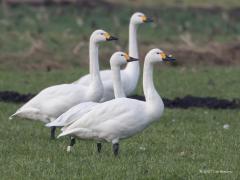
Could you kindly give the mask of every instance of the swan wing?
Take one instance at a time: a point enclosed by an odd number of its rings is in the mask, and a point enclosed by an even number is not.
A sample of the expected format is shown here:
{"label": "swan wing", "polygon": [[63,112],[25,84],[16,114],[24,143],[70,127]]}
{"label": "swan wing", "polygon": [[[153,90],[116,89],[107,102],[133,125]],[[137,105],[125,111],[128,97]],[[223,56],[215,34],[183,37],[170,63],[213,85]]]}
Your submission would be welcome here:
{"label": "swan wing", "polygon": [[[85,95],[87,91],[88,90],[86,86],[82,86],[77,84],[61,84],[63,85],[58,85],[49,87],[43,90],[34,97],[19,109],[17,112],[23,112],[26,110],[26,112],[29,112],[29,109],[37,109],[41,114],[45,114],[49,116],[50,117],[57,117],[64,112],[73,106],[81,102],[87,101],[85,99]],[[23,116],[25,115],[22,113],[22,117]]]}
{"label": "swan wing", "polygon": [[84,128],[76,128],[72,129],[68,131],[66,131],[60,134],[58,137],[59,138],[63,136],[65,136],[69,134],[74,134],[76,136],[81,137],[81,139],[97,139],[97,133],[90,129]]}
{"label": "swan wing", "polygon": [[62,134],[59,136],[66,135],[73,135],[77,136],[78,133],[72,133],[72,129],[80,128],[84,128],[93,130],[97,134],[99,139],[104,139],[109,141],[117,137],[125,137],[128,133],[129,135],[132,129],[134,133],[136,131],[133,129],[139,129],[139,125],[146,124],[146,119],[145,106],[144,102],[126,98],[120,98],[100,104],[94,108],[72,124],[63,130]]}
{"label": "swan wing", "polygon": [[77,119],[81,117],[84,114],[92,110],[94,106],[98,105],[100,103],[92,102],[84,102],[86,103],[81,103],[71,108],[60,116],[57,119],[50,123],[46,124],[47,127],[51,127],[54,126],[58,127],[67,126],[72,123]]}

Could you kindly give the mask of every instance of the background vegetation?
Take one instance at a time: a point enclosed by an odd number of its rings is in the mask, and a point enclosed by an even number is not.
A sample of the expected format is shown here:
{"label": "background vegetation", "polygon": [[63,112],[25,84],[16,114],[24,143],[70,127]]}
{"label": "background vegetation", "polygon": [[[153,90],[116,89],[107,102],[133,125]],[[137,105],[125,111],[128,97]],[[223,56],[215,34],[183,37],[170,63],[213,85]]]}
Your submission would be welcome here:
{"label": "background vegetation", "polygon": [[[9,7],[3,6],[0,12],[0,57],[1,69],[15,69],[20,67],[24,69],[63,69],[67,67],[72,67],[77,65],[84,66],[88,65],[88,42],[91,32],[99,28],[106,30],[120,38],[120,41],[116,43],[103,43],[100,52],[101,59],[107,59],[115,49],[127,50],[128,40],[128,30],[129,18],[134,11],[141,11],[155,19],[155,23],[142,25],[139,29],[139,42],[141,51],[141,58],[151,47],[160,47],[168,52],[172,53],[180,59],[179,64],[189,65],[207,64],[239,64],[240,48],[239,42],[240,32],[240,11],[236,7],[228,9],[222,3],[220,7],[198,7],[198,2],[192,7],[186,6],[187,1],[183,1],[185,6],[172,6],[170,4],[166,6],[158,1],[153,1],[149,2],[149,7],[140,1],[134,1],[137,7],[131,3],[127,5],[123,0],[121,4],[115,3],[105,3],[101,2],[91,5],[76,5],[40,7],[23,5]],[[109,67],[108,62],[104,61],[105,67]],[[195,1],[189,1],[194,4]],[[11,66],[15,64],[18,66]]]}
{"label": "background vegetation", "polygon": [[[42,89],[51,85],[72,82],[88,72],[88,42],[91,32],[99,28],[103,29],[120,38],[119,42],[102,44],[100,48],[100,60],[101,68],[109,68],[108,58],[116,50],[128,50],[128,28],[129,18],[133,12],[141,11],[155,19],[155,23],[142,25],[138,30],[141,60],[149,49],[158,47],[172,54],[177,58],[178,62],[175,66],[163,65],[156,67],[154,78],[156,86],[161,95],[170,99],[187,95],[202,96],[207,96],[230,99],[239,98],[240,74],[239,64],[240,54],[240,1],[236,0],[167,0],[149,0],[119,1],[110,0],[106,1],[80,1],[76,4],[64,5],[34,6],[22,5],[7,6],[3,2],[0,8],[0,91],[10,90],[22,93],[37,93]],[[16,104],[0,102],[0,171],[1,179],[119,179],[240,179],[240,160],[238,155],[240,142],[239,130],[240,110],[211,110],[203,108],[177,109],[166,109],[161,121],[152,125],[142,133],[128,140],[121,142],[121,152],[119,158],[114,158],[112,154],[110,144],[104,144],[103,153],[99,155],[93,142],[78,141],[72,154],[66,153],[67,138],[54,141],[49,141],[49,129],[45,128],[40,122],[31,122],[18,119],[11,121],[6,120],[22,104]],[[141,82],[136,93],[142,94]],[[219,170],[231,172],[219,174]],[[209,173],[203,173],[204,170],[213,170]]]}

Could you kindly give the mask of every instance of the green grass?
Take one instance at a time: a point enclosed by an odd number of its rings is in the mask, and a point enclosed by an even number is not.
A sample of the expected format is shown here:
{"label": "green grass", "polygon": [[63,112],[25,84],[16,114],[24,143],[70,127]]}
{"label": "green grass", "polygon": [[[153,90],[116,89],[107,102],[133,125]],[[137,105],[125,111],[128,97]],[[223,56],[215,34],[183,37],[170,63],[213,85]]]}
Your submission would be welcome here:
{"label": "green grass", "polygon": [[[202,67],[204,66],[196,67],[171,67],[168,65],[159,65],[155,70],[155,74],[154,78],[156,87],[160,92],[163,97],[173,98],[186,95],[205,96],[210,96],[214,97],[230,99],[239,97],[239,93],[238,89],[240,89],[239,77],[240,75],[239,67]],[[43,71],[27,71],[23,72],[19,70],[20,71],[10,71],[4,70],[0,72],[0,91],[6,90],[10,90],[17,91],[23,93],[37,93],[42,89],[51,85],[72,82],[76,80],[84,74],[88,72],[88,68],[79,68],[81,67],[73,69],[72,68],[61,70],[54,70],[49,72]],[[142,86],[140,81],[137,91],[138,94],[142,94]]]}
{"label": "green grass", "polygon": [[[161,121],[153,124],[142,133],[128,140],[121,141],[120,148],[120,156],[117,158],[113,157],[110,144],[104,144],[102,153],[97,155],[96,150],[95,143],[90,141],[78,141],[73,152],[69,154],[65,151],[68,144],[68,138],[64,138],[54,141],[49,140],[49,129],[44,127],[42,123],[38,122],[33,122],[17,119],[9,122],[8,118],[21,104],[0,103],[0,155],[0,169],[1,179],[97,179],[210,179],[238,179],[240,175],[239,162],[240,135],[239,130],[240,126],[239,121],[240,114],[239,110],[220,110],[198,109],[193,108],[188,110],[176,109],[166,109],[161,119]],[[239,97],[239,68],[235,67],[227,68],[220,67],[210,68],[205,67],[193,68],[169,68],[166,66],[161,66],[155,73],[155,83],[158,90],[162,96],[171,98],[188,94],[200,96],[213,96],[229,99]],[[68,70],[46,72],[42,71],[29,71],[21,72],[1,71],[0,90],[15,90],[24,93],[30,92],[34,93],[49,85],[73,81],[86,72],[86,70],[80,69],[66,69]],[[200,173],[201,170],[230,171],[233,173],[226,174],[212,173],[206,174]],[[229,124],[231,128],[227,129],[223,128],[224,124]],[[137,93],[141,93],[140,86]]]}
{"label": "green grass", "polygon": [[[44,128],[42,124],[19,120],[13,121],[8,121],[7,118],[17,106],[15,105],[1,103],[1,129],[0,133],[1,137],[0,153],[1,151],[0,165],[1,179],[78,179],[82,178],[86,179],[147,179],[237,179],[239,176],[239,159],[238,154],[240,146],[239,126],[239,111],[228,110],[220,111],[216,111],[204,109],[174,110],[166,110],[160,122],[155,123],[142,133],[130,139],[121,142],[120,147],[120,155],[117,159],[113,157],[110,144],[103,144],[103,153],[97,154],[94,142],[77,141],[76,145],[73,152],[69,154],[65,151],[68,143],[68,138],[53,141],[49,140],[49,129]],[[202,174],[200,170],[218,170],[233,171],[229,174]],[[229,124],[231,128],[227,129],[222,128],[224,124]]]}
{"label": "green grass", "polygon": [[[102,153],[97,155],[94,141],[78,141],[72,153],[66,153],[68,139],[64,138],[54,141],[49,140],[49,129],[45,128],[40,122],[33,122],[17,119],[13,121],[8,121],[8,117],[22,104],[0,103],[0,179],[133,179],[239,179],[240,175],[239,150],[240,146],[239,121],[240,114],[239,110],[179,109],[166,109],[160,122],[154,123],[142,133],[130,139],[122,141],[120,145],[120,155],[117,159],[113,157],[110,144],[104,144]],[[199,6],[220,5],[225,10],[217,12],[194,11],[187,9],[176,10],[173,6],[176,4],[176,0],[162,1],[146,1],[138,0],[130,5],[125,0],[116,8],[108,11],[103,7],[91,10],[83,8],[69,6],[63,9],[51,7],[46,9],[42,8],[32,8],[23,6],[11,8],[8,16],[0,10],[0,91],[9,90],[17,91],[21,93],[36,93],[47,86],[63,83],[71,82],[88,72],[88,39],[92,31],[98,28],[102,28],[119,37],[120,41],[116,43],[126,50],[128,39],[128,24],[130,15],[136,11],[142,11],[151,16],[155,17],[156,23],[152,25],[145,25],[139,28],[139,43],[141,47],[141,58],[150,47],[161,47],[165,43],[178,46],[183,44],[179,36],[185,34],[190,34],[194,43],[204,47],[206,42],[228,43],[236,40],[240,35],[239,17],[231,15],[224,8],[239,6],[239,1],[235,0],[223,1],[206,0],[202,1],[184,0],[177,3],[186,6]],[[209,96],[228,99],[239,98],[240,83],[239,79],[240,75],[239,67],[219,67],[203,65],[205,66],[181,67],[175,67],[163,66],[156,68],[154,78],[156,86],[162,97],[173,98],[187,95],[202,96]],[[100,58],[102,67],[109,67],[107,59],[116,48],[114,44],[104,44],[100,49]],[[27,54],[36,40],[41,41],[40,49],[30,55]],[[214,173],[204,174],[200,170],[230,171],[233,173],[225,174]],[[74,55],[73,50],[79,42],[85,42],[78,52]],[[142,94],[141,82],[136,93]],[[230,124],[230,129],[223,129],[224,124]],[[49,66],[54,68],[49,72],[44,69]]]}

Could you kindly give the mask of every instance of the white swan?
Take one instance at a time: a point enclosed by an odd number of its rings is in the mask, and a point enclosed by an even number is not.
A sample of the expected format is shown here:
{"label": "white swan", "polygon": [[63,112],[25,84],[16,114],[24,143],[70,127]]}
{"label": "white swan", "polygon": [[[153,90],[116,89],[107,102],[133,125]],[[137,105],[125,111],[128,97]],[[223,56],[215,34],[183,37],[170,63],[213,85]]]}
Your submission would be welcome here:
{"label": "white swan", "polygon": [[[92,110],[95,106],[99,105],[99,103],[95,102],[84,102],[86,103],[81,103],[71,108],[60,116],[55,120],[45,125],[48,127],[63,127],[62,130],[64,129],[82,116],[86,113]],[[112,73],[112,78],[114,86],[114,92],[115,98],[119,98],[126,97],[124,91],[122,87],[120,73],[120,67],[128,62],[137,61],[137,59],[128,56],[126,53],[122,52],[116,52],[111,56],[110,60],[110,64]],[[71,140],[70,144],[67,149],[68,153],[69,152],[71,151],[71,147],[75,144],[75,138],[71,138]],[[99,153],[101,149],[101,143],[97,143],[98,151]]]}
{"label": "white swan", "polygon": [[[99,72],[98,51],[99,42],[109,41],[117,39],[111,36],[106,32],[102,30],[97,30],[92,33],[90,40],[89,50],[90,66],[90,73],[91,79],[89,84],[85,86],[81,84],[64,84],[52,86],[47,88],[43,90],[34,97],[19,109],[18,109],[16,113],[9,117],[11,120],[13,116],[18,116],[24,118],[35,120],[39,120],[45,123],[50,122],[54,120],[69,109],[79,103],[84,102],[90,101],[97,102],[102,98],[103,92],[103,86],[101,81]],[[54,138],[55,134],[55,127],[53,127],[51,131],[51,137]]]}
{"label": "white swan", "polygon": [[[112,73],[112,78],[114,86],[114,92],[115,98],[119,98],[126,97],[124,91],[122,87],[120,73],[120,67],[123,65],[127,64],[129,62],[136,61],[138,60],[129,56],[126,53],[118,51],[120,52],[116,52],[111,56],[110,60],[110,64]],[[75,120],[83,115],[93,109],[93,107],[99,104],[98,102],[85,102],[77,105],[71,108],[60,116],[55,120],[45,125],[48,127],[54,127],[52,126],[59,127],[67,126],[73,123]]]}
{"label": "white swan", "polygon": [[[140,24],[148,22],[152,22],[152,20],[151,19],[146,17],[143,13],[138,12],[133,14],[130,20],[129,29],[129,56],[134,58],[139,59],[139,55],[137,41],[137,29],[139,25]],[[138,61],[135,62],[129,63],[128,63],[125,69],[121,70],[121,74],[122,84],[125,92],[127,96],[132,95],[134,92],[138,83],[138,81],[140,73],[140,66]],[[111,75],[111,71],[109,70],[105,70],[100,72],[100,73],[104,88],[104,94],[102,100],[101,98],[101,102],[104,102],[110,100],[114,98],[113,83],[110,77]],[[90,80],[90,75],[86,75],[82,77],[79,80],[74,82],[75,83],[85,84],[89,84]]]}
{"label": "white swan", "polygon": [[159,119],[163,112],[164,108],[163,102],[161,98],[155,89],[153,81],[153,68],[154,64],[164,61],[170,61],[174,60],[173,58],[168,56],[159,49],[153,49],[147,53],[144,64],[143,79],[143,84],[144,94],[146,98],[146,102],[141,101],[133,99],[125,98],[119,98],[100,104],[94,108],[88,113],[81,117],[76,121],[64,130],[58,137],[69,135],[83,139],[94,139],[99,141],[103,141],[112,142],[113,146],[113,151],[116,156],[119,150],[119,140],[121,139],[128,138],[143,130],[154,121]]}
{"label": "white swan", "polygon": [[[68,126],[77,120],[86,113],[92,110],[95,106],[99,105],[99,103],[95,102],[84,102],[86,103],[81,103],[71,108],[56,119],[56,120],[45,125],[48,127],[63,127],[62,130],[66,129]],[[120,67],[129,62],[135,61],[139,60],[128,56],[126,53],[122,52],[116,52],[111,56],[110,60],[110,64],[112,73],[112,77],[114,89],[114,94],[115,98],[119,98],[126,97],[122,86],[120,72]],[[75,144],[75,138],[71,137],[70,145],[66,148],[69,153],[71,151],[71,147]],[[99,153],[100,152],[102,147],[101,143],[97,143],[97,148]]]}

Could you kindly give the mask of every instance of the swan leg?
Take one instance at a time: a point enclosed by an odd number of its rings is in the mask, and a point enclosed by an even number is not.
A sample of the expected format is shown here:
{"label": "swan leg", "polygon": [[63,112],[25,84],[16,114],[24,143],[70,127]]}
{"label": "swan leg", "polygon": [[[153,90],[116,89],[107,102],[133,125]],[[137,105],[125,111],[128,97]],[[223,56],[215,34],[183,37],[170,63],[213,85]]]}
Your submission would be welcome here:
{"label": "swan leg", "polygon": [[73,147],[76,142],[75,138],[74,137],[70,137],[70,144],[67,148],[67,152],[70,152],[72,147]]}
{"label": "swan leg", "polygon": [[51,139],[55,139],[55,135],[56,127],[54,126],[52,127],[51,128]]}
{"label": "swan leg", "polygon": [[118,156],[119,152],[119,143],[114,143],[112,147],[113,148],[113,152],[115,156]]}
{"label": "swan leg", "polygon": [[97,144],[97,150],[99,154],[101,151],[102,145],[99,141]]}

